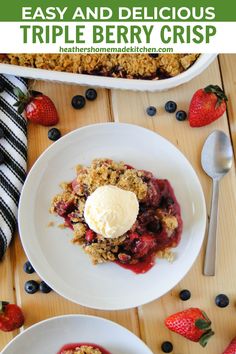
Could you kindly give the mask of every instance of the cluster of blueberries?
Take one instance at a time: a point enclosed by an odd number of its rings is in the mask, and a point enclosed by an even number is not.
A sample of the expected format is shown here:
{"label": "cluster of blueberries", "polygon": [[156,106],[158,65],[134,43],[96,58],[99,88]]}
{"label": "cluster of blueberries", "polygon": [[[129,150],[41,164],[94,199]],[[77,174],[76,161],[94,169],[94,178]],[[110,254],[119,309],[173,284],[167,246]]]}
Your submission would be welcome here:
{"label": "cluster of blueberries", "polygon": [[91,88],[88,88],[85,93],[85,97],[81,95],[77,95],[72,98],[71,104],[73,108],[77,109],[81,109],[85,106],[86,102],[86,98],[89,101],[94,101],[97,97],[97,93],[95,89]]}
{"label": "cluster of blueberries", "polygon": [[[215,303],[218,307],[223,308],[227,307],[229,304],[229,299],[227,295],[224,294],[220,294],[215,297]],[[162,351],[165,353],[171,353],[173,350],[173,345],[172,343],[168,341],[164,341],[161,346]],[[186,301],[190,299],[191,297],[191,293],[188,289],[184,289],[180,291],[179,296],[179,297],[182,301]]]}
{"label": "cluster of blueberries", "polygon": [[[85,97],[81,95],[75,95],[72,99],[71,104],[74,109],[81,109],[85,106],[86,102],[86,98],[89,101],[94,101],[97,97],[97,91],[95,90],[96,89],[90,88],[85,91]],[[53,141],[55,141],[59,139],[61,137],[61,133],[59,129],[57,128],[50,128],[48,132],[48,138]]]}
{"label": "cluster of blueberries", "polygon": [[[52,291],[52,289],[43,281],[42,280],[39,284],[37,281],[33,280],[28,280],[30,281],[26,281],[24,288],[27,293],[29,294],[33,294],[37,292],[39,290],[43,293],[48,293]],[[23,268],[24,270],[27,274],[31,274],[35,272],[34,268],[33,267],[29,261],[26,261],[24,264]]]}
{"label": "cluster of blueberries", "polygon": [[[178,121],[182,121],[186,120],[187,116],[187,114],[185,111],[181,110],[180,110],[176,112],[177,108],[177,104],[173,101],[167,101],[165,105],[165,111],[169,113],[175,113],[176,118]],[[157,111],[156,107],[152,106],[150,106],[146,109],[146,113],[150,116],[152,117],[156,115]]]}

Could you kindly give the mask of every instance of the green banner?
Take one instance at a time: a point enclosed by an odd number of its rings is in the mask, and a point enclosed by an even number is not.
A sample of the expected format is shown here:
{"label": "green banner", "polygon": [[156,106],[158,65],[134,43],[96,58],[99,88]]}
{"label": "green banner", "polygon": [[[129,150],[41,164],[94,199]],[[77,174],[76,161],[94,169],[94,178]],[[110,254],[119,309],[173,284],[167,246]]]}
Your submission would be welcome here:
{"label": "green banner", "polygon": [[134,21],[138,22],[149,21],[173,21],[177,22],[188,21],[212,22],[217,21],[236,21],[236,1],[228,0],[160,0],[119,0],[115,1],[103,0],[31,0],[12,0],[2,2],[0,12],[0,21],[33,21],[37,22],[46,21],[73,21],[77,22],[88,21]]}

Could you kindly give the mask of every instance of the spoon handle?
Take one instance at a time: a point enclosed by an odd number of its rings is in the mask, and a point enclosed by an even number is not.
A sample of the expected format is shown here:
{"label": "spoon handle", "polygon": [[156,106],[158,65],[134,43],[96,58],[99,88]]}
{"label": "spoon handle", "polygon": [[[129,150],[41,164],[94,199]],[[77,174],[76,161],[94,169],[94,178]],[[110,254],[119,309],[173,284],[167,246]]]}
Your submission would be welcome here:
{"label": "spoon handle", "polygon": [[215,274],[216,256],[216,242],[217,230],[218,208],[219,186],[219,180],[217,179],[213,179],[212,197],[211,208],[210,221],[208,234],[208,238],[205,256],[204,269],[204,275],[209,276],[214,276]]}

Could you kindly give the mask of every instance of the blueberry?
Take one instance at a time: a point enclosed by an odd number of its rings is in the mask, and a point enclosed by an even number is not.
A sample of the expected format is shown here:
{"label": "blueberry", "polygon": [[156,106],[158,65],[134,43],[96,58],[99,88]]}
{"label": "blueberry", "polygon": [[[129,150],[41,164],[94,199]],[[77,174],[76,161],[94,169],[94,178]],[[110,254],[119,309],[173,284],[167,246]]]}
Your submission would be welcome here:
{"label": "blueberry", "polygon": [[153,116],[156,115],[157,111],[155,107],[153,106],[149,106],[146,110],[146,111],[149,116]]}
{"label": "blueberry", "polygon": [[24,287],[25,291],[29,294],[33,294],[37,292],[39,288],[39,284],[34,280],[30,280],[26,282]]}
{"label": "blueberry", "polygon": [[4,163],[4,156],[0,151],[0,165]]}
{"label": "blueberry", "polygon": [[144,204],[140,203],[139,206],[139,212],[141,213],[147,210],[147,206]]}
{"label": "blueberry", "polygon": [[173,101],[168,101],[167,103],[166,101],[165,108],[166,112],[170,113],[174,113],[175,112],[177,108],[177,104]]}
{"label": "blueberry", "polygon": [[85,106],[86,102],[84,96],[80,95],[77,95],[73,97],[71,103],[72,107],[76,109],[81,109]]}
{"label": "blueberry", "polygon": [[51,128],[50,130],[49,128],[48,134],[48,138],[53,141],[56,141],[57,140],[61,137],[61,133],[59,129],[55,128]]}
{"label": "blueberry", "polygon": [[31,274],[35,272],[35,271],[30,262],[28,261],[24,263],[23,269],[27,274]]}
{"label": "blueberry", "polygon": [[166,341],[162,343],[161,348],[164,353],[171,353],[173,350],[173,346],[171,342],[167,341]]}
{"label": "blueberry", "polygon": [[153,53],[151,54],[147,54],[152,58],[156,58],[160,55],[157,53]]}
{"label": "blueberry", "polygon": [[4,137],[4,131],[1,127],[0,130],[0,139]]}
{"label": "blueberry", "polygon": [[161,228],[161,224],[159,220],[154,220],[150,222],[150,224],[149,222],[147,226],[148,230],[154,233],[156,233],[160,232]]}
{"label": "blueberry", "polygon": [[2,93],[5,89],[6,88],[4,83],[0,81],[0,93]]}
{"label": "blueberry", "polygon": [[179,111],[177,111],[176,114],[176,119],[180,121],[182,121],[186,120],[187,117],[187,113],[185,111],[181,110]]}
{"label": "blueberry", "polygon": [[180,290],[179,296],[182,301],[186,301],[190,299],[191,297],[191,292],[189,290],[185,289],[181,291]]}
{"label": "blueberry", "polygon": [[174,204],[174,200],[170,197],[168,197],[167,196],[166,201],[167,206],[169,206]]}
{"label": "blueberry", "polygon": [[91,88],[90,88],[86,90],[85,95],[86,99],[90,101],[92,101],[96,99],[97,97],[97,93],[95,89]]}
{"label": "blueberry", "polygon": [[43,280],[39,285],[39,290],[43,293],[48,293],[52,291],[52,290]]}
{"label": "blueberry", "polygon": [[223,308],[228,306],[229,304],[229,299],[227,295],[223,294],[220,294],[216,296],[215,300],[215,304],[219,307]]}

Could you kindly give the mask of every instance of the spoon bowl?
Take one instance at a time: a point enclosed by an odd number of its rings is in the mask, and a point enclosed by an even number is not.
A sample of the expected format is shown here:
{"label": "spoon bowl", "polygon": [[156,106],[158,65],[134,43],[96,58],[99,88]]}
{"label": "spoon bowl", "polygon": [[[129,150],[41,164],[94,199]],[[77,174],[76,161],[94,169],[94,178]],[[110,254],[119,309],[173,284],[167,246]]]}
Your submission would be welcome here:
{"label": "spoon bowl", "polygon": [[213,276],[215,275],[216,253],[216,239],[217,231],[218,209],[219,187],[219,183],[220,179],[224,177],[229,171],[232,165],[233,157],[233,152],[230,140],[228,136],[224,132],[216,130],[211,133],[206,140],[203,147],[201,155],[201,161],[202,167],[206,174],[213,179],[212,199],[211,206],[211,211],[209,228],[207,245],[204,264],[204,275]]}
{"label": "spoon bowl", "polygon": [[201,162],[203,169],[207,174],[209,176],[214,179],[215,178],[221,179],[230,169],[232,165],[233,155],[232,147],[230,141],[228,137],[225,133],[221,131],[216,130],[209,135],[204,144],[202,151],[201,158]]}

